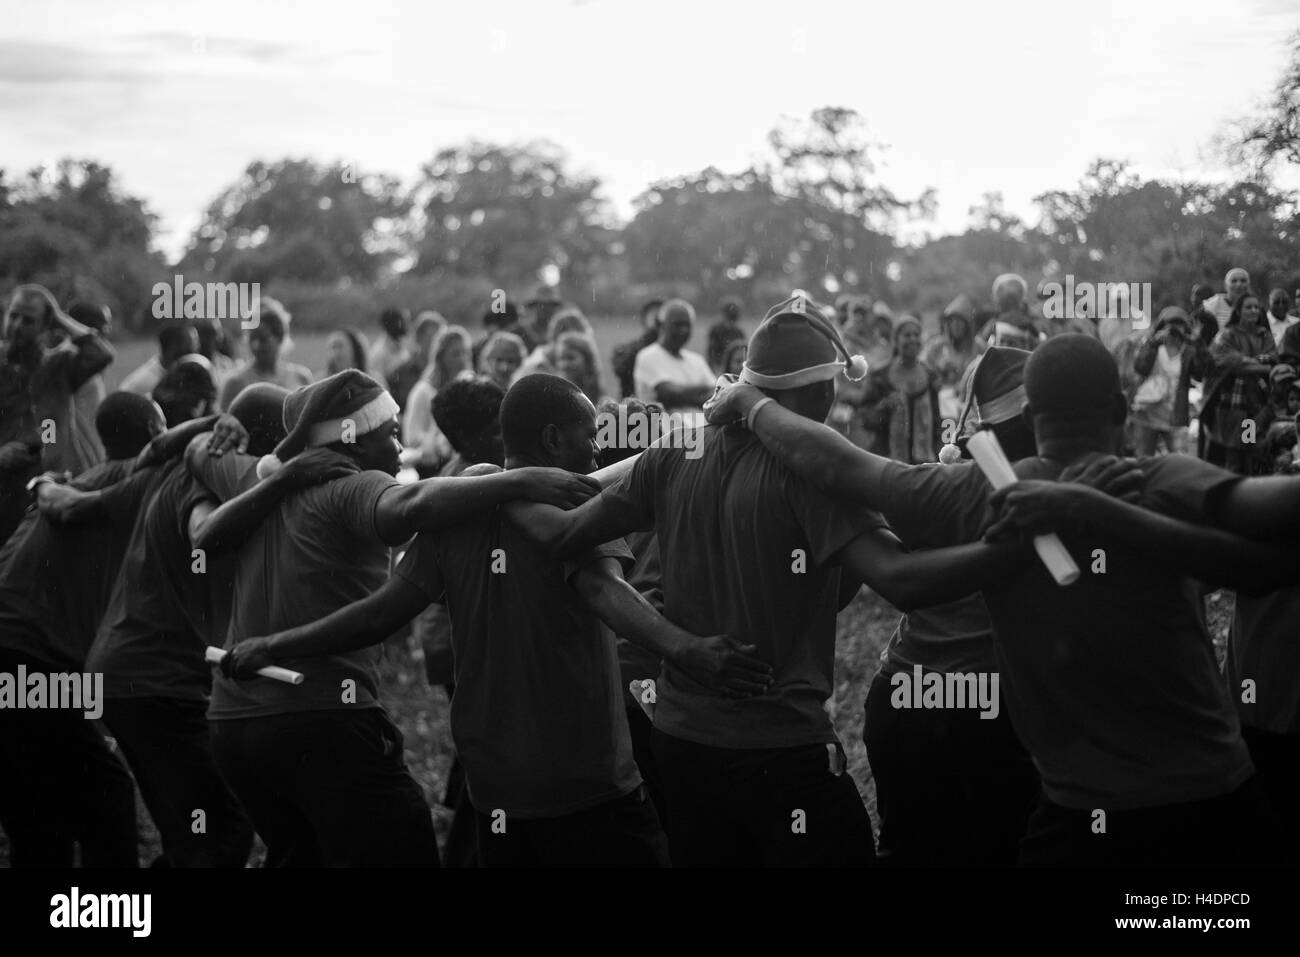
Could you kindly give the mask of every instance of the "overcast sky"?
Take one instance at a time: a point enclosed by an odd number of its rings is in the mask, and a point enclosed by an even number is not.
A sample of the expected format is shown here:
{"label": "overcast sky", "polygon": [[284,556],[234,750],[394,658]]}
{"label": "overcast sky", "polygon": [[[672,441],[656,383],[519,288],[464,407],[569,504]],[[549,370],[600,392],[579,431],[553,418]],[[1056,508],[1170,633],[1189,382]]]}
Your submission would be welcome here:
{"label": "overcast sky", "polygon": [[1032,219],[1032,195],[1074,185],[1094,156],[1128,158],[1143,174],[1217,178],[1224,175],[1209,146],[1224,123],[1258,105],[1278,78],[1285,62],[1285,38],[1300,25],[1297,0],[1228,0],[1208,5],[1176,0],[1103,0],[1074,4],[1027,2],[770,2],[543,0],[461,2],[229,0],[0,0],[6,26],[0,48],[0,166],[17,171],[69,154],[105,161],[161,218],[160,248],[173,256],[184,246],[205,205],[255,158],[304,157],[346,161],[413,182],[421,163],[438,149],[473,137],[501,141],[552,140],[567,150],[576,168],[598,175],[621,216],[649,181],[714,165],[735,171],[766,152],[765,136],[782,116],[802,117],[822,104],[851,107],[866,117],[873,138],[890,145],[880,178],[906,198],[932,185],[940,202],[935,220],[912,227],[937,234],[964,229],[969,208],[987,191],[1002,191],[1011,210]]}

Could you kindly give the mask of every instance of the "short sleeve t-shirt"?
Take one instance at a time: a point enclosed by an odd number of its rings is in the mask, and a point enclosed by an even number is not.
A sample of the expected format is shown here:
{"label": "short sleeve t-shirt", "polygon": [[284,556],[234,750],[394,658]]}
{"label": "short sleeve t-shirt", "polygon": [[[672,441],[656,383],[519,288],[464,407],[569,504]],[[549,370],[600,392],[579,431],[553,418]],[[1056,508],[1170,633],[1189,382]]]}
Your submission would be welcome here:
{"label": "short sleeve t-shirt", "polygon": [[[188,535],[189,516],[195,505],[212,497],[179,460],[168,464],[157,491],[137,521],[113,596],[87,660],[87,668],[105,674],[105,693],[108,698],[141,697],[205,700],[211,681],[211,668],[203,659],[207,644],[222,645],[229,620],[229,600],[234,571],[234,556],[230,551],[204,554],[198,567]],[[242,467],[242,478],[235,478],[234,488],[244,491],[256,484],[255,457],[228,452],[222,465]]]}
{"label": "short sleeve t-shirt", "polygon": [[133,472],[134,460],[109,460],[88,470],[69,484],[82,491],[100,491],[104,520],[57,525],[32,509],[0,553],[0,645],[63,670],[81,670],[117,577],[137,513],[160,477],[158,468]]}
{"label": "short sleeve t-shirt", "polygon": [[[658,541],[653,532],[632,532],[624,538],[634,557],[632,568],[627,572],[626,580],[662,614],[664,606]],[[619,636],[617,644],[622,686],[628,707],[639,707],[629,688],[632,680],[657,679],[663,662],[658,654]]]}
{"label": "short sleeve t-shirt", "polygon": [[[375,526],[375,512],[382,494],[399,485],[391,476],[379,471],[364,471],[317,486],[295,491],[285,498],[237,550],[231,618],[225,647],[229,648],[248,637],[263,636],[318,620],[373,593],[387,579],[390,555]],[[381,649],[371,648],[336,655],[286,660],[281,665],[304,674],[303,684],[295,686],[263,677],[234,682],[214,673],[209,718],[213,720],[249,718],[306,711],[379,707],[377,662]],[[199,481],[223,502],[239,492],[231,468],[199,451],[191,456],[191,467]]]}
{"label": "short sleeve t-shirt", "polygon": [[[994,625],[1002,691],[1016,730],[1038,767],[1047,797],[1060,806],[1079,809],[1134,809],[1206,799],[1231,792],[1254,772],[1241,737],[1237,716],[1224,690],[1210,640],[1196,612],[1193,583],[1159,568],[1148,557],[1096,532],[1061,536],[1083,574],[1073,585],[1059,588],[1037,560],[983,594]],[[930,508],[934,530],[947,530],[950,545],[979,538],[988,509],[940,485],[975,483],[962,466],[937,467],[910,479],[901,467],[886,477],[885,515],[906,499],[910,508]],[[1188,456],[1172,455],[1141,461],[1147,480],[1142,506],[1181,518],[1205,520],[1209,501],[1237,476]],[[1055,479],[1061,466],[1033,457],[1013,466],[1022,479]],[[1098,548],[1105,553],[1105,573],[1092,572]]]}
{"label": "short sleeve t-shirt", "polygon": [[[683,348],[676,357],[657,342],[644,348],[637,354],[634,367],[635,396],[643,402],[658,402],[655,390],[659,384],[668,383],[680,386],[712,386],[715,378],[706,360],[699,354]],[[702,406],[692,405],[665,406],[665,411],[700,411]]]}
{"label": "short sleeve t-shirt", "polygon": [[421,533],[394,573],[434,601],[445,602],[451,617],[456,686],[451,705],[451,730],[474,806],[485,815],[499,809],[519,818],[555,817],[589,808],[627,794],[642,783],[632,753],[613,634],[589,610],[570,582],[582,567],[609,556],[629,566],[633,557],[621,540],[600,546],[570,563],[554,563],[497,512],[433,535]]}
{"label": "short sleeve t-shirt", "polygon": [[757,646],[756,655],[774,668],[775,682],[766,694],[735,700],[700,684],[666,661],[657,690],[655,728],[674,737],[714,747],[744,749],[792,747],[837,740],[824,706],[832,692],[839,582],[838,551],[865,532],[888,526],[877,513],[837,503],[801,480],[765,450],[756,437],[737,426],[705,429],[695,457],[687,458],[685,444],[672,436],[665,446],[646,450],[623,480],[602,493],[602,507],[615,508],[640,529],[656,529],[660,552],[666,618],[698,636],[726,634]]}

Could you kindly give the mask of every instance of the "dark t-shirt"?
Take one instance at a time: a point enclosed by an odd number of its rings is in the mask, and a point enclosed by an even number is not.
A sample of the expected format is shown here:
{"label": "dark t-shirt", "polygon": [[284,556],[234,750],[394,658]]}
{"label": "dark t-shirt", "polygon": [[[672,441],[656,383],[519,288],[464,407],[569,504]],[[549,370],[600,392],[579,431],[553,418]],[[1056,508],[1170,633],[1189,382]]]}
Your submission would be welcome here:
{"label": "dark t-shirt", "polygon": [[111,460],[91,468],[69,484],[82,491],[102,490],[100,503],[105,519],[58,526],[32,509],[0,554],[0,645],[63,670],[80,671],[116,581],[136,515],[161,475],[157,468],[133,472],[134,460]]}
{"label": "dark t-shirt", "polygon": [[[207,644],[222,645],[229,620],[229,596],[233,585],[234,555],[230,552],[204,553],[197,567],[188,532],[189,516],[195,505],[212,497],[179,460],[166,464],[158,490],[137,520],[117,584],[87,661],[87,669],[104,673],[106,697],[157,697],[205,700],[211,681],[211,670],[202,657]],[[243,465],[243,480],[236,487],[249,488],[256,483],[256,458],[230,453],[227,465]]]}
{"label": "dark t-shirt", "polygon": [[[634,557],[634,562],[625,579],[662,614],[664,605],[658,542],[653,532],[632,532],[624,538]],[[632,680],[658,679],[662,663],[659,655],[618,635],[617,646],[622,685],[628,707],[640,707],[628,687]]]}
{"label": "dark t-shirt", "polygon": [[[1196,613],[1194,584],[1155,566],[1149,558],[1097,533],[1061,537],[1083,573],[1074,585],[1059,588],[1038,560],[983,593],[994,625],[1002,690],[1015,728],[1033,757],[1049,799],[1062,806],[1083,809],[1131,809],[1192,801],[1227,794],[1254,771],[1241,738],[1237,716],[1220,680],[1211,642]],[[891,465],[880,504],[897,529],[909,526],[908,509],[925,514],[934,544],[955,544],[977,540],[985,523],[990,486],[967,466],[911,468]],[[1170,455],[1141,462],[1147,481],[1142,506],[1191,521],[1206,521],[1210,500],[1238,477],[1186,455]],[[1033,457],[1013,466],[1021,479],[1055,479],[1061,466]]]}
{"label": "dark t-shirt", "polygon": [[[389,551],[375,527],[375,513],[381,495],[399,484],[384,472],[364,471],[289,494],[237,550],[234,595],[226,648],[248,637],[264,636],[322,618],[377,591],[388,576]],[[377,665],[381,649],[371,648],[336,655],[284,660],[280,665],[305,674],[299,687],[264,677],[234,682],[214,673],[209,720],[238,719],[307,711],[379,707]],[[227,501],[241,491],[241,468],[192,446],[190,461],[196,477],[219,501]]]}
{"label": "dark t-shirt", "polygon": [[791,473],[746,430],[733,426],[706,429],[692,459],[683,443],[670,437],[665,446],[644,451],[627,477],[603,493],[600,507],[616,509],[629,526],[658,532],[666,618],[700,636],[727,634],[758,647],[757,656],[774,667],[775,682],[766,694],[744,699],[731,699],[696,682],[666,661],[657,691],[654,725],[664,733],[703,745],[741,749],[791,747],[837,740],[824,704],[832,692],[840,571],[835,557],[843,547],[867,531],[887,525],[878,514],[837,503]]}
{"label": "dark t-shirt", "polygon": [[603,545],[569,563],[552,562],[497,512],[434,535],[420,534],[395,572],[431,600],[446,603],[451,616],[456,685],[451,707],[451,729],[458,756],[464,765],[472,804],[485,815],[499,809],[521,818],[554,817],[586,809],[627,794],[642,782],[632,754],[613,635],[591,612],[568,582],[583,566],[610,556],[629,566],[633,557],[621,540]]}

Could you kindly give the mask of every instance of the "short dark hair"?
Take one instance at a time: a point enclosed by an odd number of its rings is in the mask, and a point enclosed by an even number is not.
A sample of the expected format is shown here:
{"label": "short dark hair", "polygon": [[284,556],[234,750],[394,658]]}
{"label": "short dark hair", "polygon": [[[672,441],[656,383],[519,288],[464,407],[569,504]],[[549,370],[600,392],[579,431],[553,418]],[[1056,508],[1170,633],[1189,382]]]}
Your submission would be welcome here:
{"label": "short dark hair", "polygon": [[95,427],[108,459],[131,459],[137,456],[152,438],[149,426],[155,419],[155,405],[148,397],[131,392],[117,391],[107,395],[96,411]]}
{"label": "short dark hair", "polygon": [[395,307],[387,307],[380,313],[380,323],[382,328],[392,336],[404,334],[408,325],[408,319],[405,310]]}
{"label": "short dark hair", "polygon": [[186,321],[172,321],[164,324],[159,330],[157,335],[160,353],[164,355],[175,352],[179,349],[188,350],[192,343],[191,334],[195,332],[194,326]]}
{"label": "short dark hair", "polygon": [[583,394],[577,386],[560,377],[544,373],[536,373],[524,377],[514,383],[504,397],[500,412],[503,442],[508,455],[538,450],[541,431],[548,425],[573,425],[580,421],[584,415]]}
{"label": "short dark hair", "polygon": [[488,378],[480,376],[472,377],[455,378],[455,380],[437,392],[431,404],[431,410],[435,421],[455,451],[463,453],[480,434],[499,419],[505,392]]}
{"label": "short dark hair", "polygon": [[249,433],[248,454],[258,456],[270,454],[286,435],[283,414],[284,401],[289,394],[289,390],[271,383],[262,382],[249,385],[239,392],[226,411],[240,422]]}
{"label": "short dark hair", "polygon": [[189,420],[193,407],[201,402],[209,409],[216,398],[216,388],[211,372],[196,362],[179,363],[165,374],[153,391],[153,398],[163,410],[169,428]]}

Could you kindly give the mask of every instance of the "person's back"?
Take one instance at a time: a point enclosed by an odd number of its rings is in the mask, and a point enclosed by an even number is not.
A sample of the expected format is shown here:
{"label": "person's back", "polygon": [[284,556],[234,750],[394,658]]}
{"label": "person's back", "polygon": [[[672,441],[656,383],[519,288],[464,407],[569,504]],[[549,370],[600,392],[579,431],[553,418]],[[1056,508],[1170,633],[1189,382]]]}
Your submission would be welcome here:
{"label": "person's back", "polygon": [[[428,589],[431,565],[437,567],[451,619],[456,685],[451,708],[451,726],[458,753],[466,768],[471,799],[482,814],[498,809],[521,818],[556,817],[589,808],[631,792],[642,782],[632,757],[613,633],[594,616],[569,581],[581,564],[553,562],[497,511],[433,536],[419,536],[408,564],[411,583]],[[630,563],[631,557],[620,541],[595,550]]]}
{"label": "person's back", "polygon": [[[374,529],[373,499],[384,489],[397,483],[390,476],[378,471],[365,471],[291,494],[239,548],[230,629],[231,640],[270,633],[313,621],[376,590],[387,577],[389,552]],[[301,711],[378,707],[378,650],[368,649],[339,655],[293,662],[288,666],[307,675],[302,687],[287,685],[267,679],[235,683],[219,676],[214,680],[210,718],[240,718]]]}
{"label": "person's back", "polygon": [[777,680],[765,695],[747,699],[728,699],[706,689],[666,662],[657,697],[655,728],[690,741],[726,748],[790,747],[837,740],[823,705],[831,691],[840,569],[822,564],[865,530],[885,524],[879,517],[839,507],[793,475],[749,433],[735,426],[703,429],[699,458],[688,457],[683,447],[647,449],[623,485],[605,492],[651,502],[662,556],[665,616],[696,634],[730,634],[758,647],[758,656],[773,665]]}

